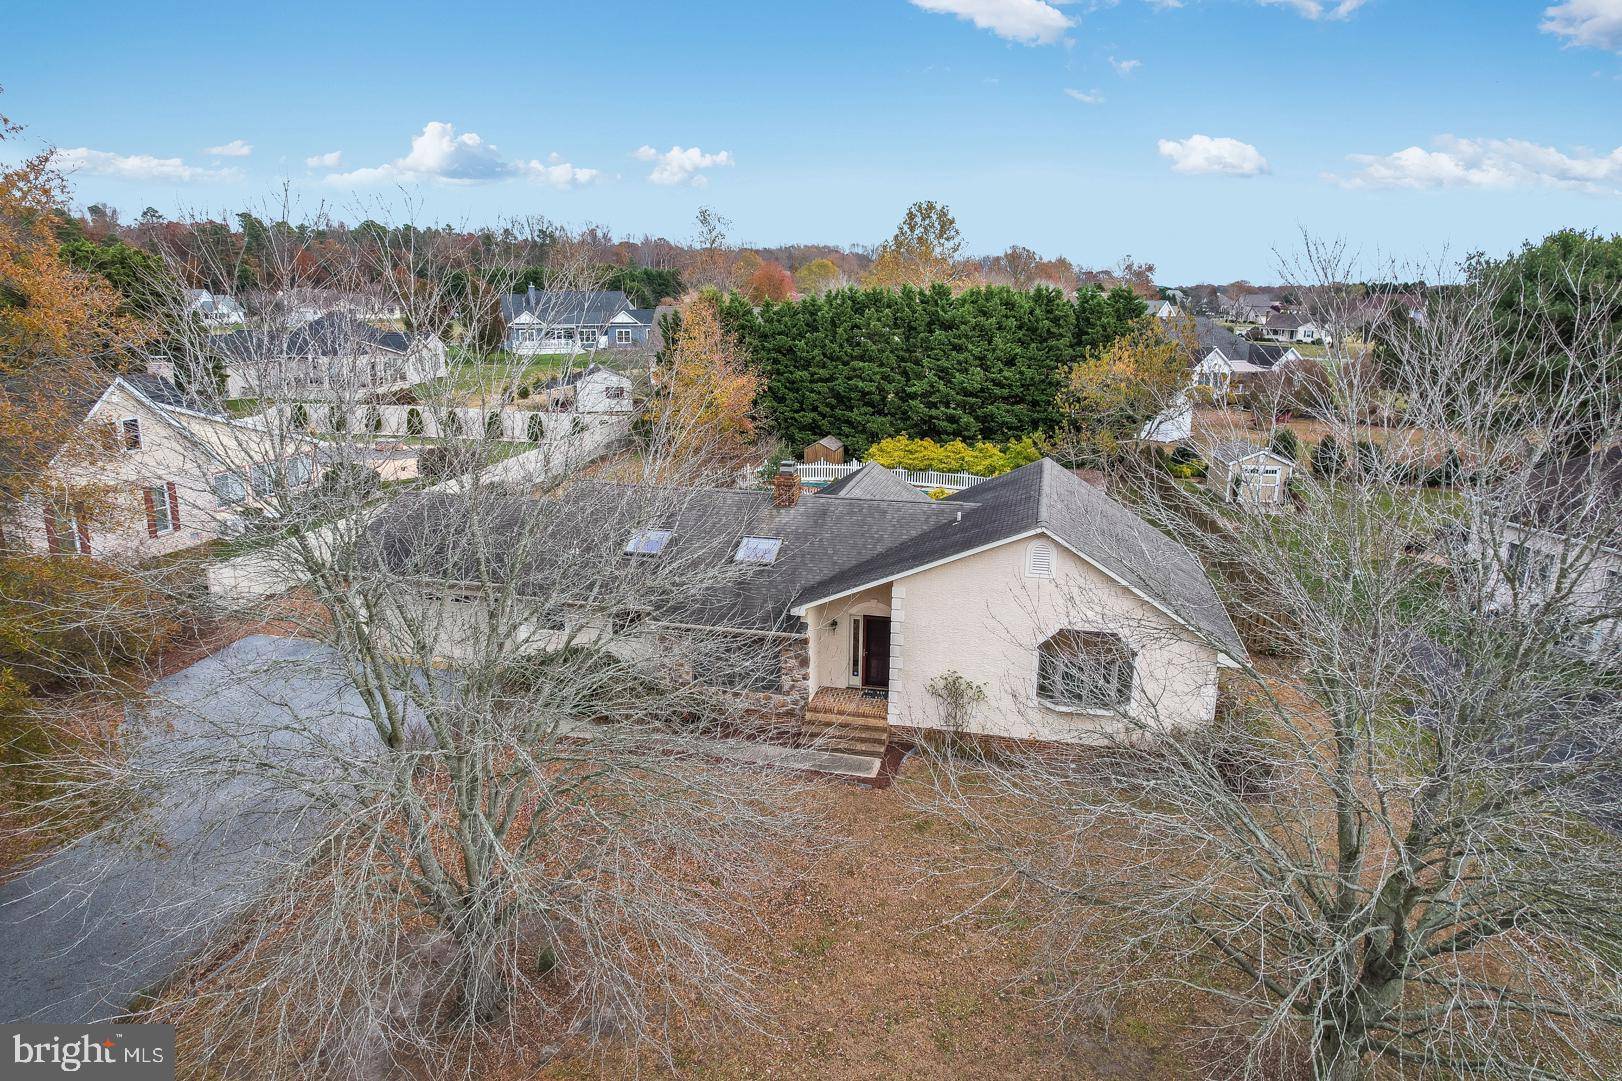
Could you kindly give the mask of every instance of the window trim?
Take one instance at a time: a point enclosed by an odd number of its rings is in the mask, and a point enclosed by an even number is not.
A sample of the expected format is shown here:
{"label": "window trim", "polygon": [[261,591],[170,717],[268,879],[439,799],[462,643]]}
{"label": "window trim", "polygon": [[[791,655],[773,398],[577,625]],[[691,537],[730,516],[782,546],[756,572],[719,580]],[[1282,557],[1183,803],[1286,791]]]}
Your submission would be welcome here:
{"label": "window trim", "polygon": [[174,533],[177,529],[175,509],[171,502],[168,484],[158,484],[147,488],[152,494],[153,519],[158,537]]}
{"label": "window trim", "polygon": [[620,327],[615,329],[615,342],[620,345],[633,344],[632,329]]}

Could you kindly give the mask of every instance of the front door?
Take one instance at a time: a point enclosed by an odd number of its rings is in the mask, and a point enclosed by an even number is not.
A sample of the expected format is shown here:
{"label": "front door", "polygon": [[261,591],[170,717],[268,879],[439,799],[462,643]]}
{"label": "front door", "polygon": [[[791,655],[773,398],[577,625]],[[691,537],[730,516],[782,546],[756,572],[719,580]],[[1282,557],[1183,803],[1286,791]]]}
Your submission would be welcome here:
{"label": "front door", "polygon": [[862,639],[862,683],[863,687],[887,688],[889,681],[889,664],[891,621],[888,616],[863,616]]}

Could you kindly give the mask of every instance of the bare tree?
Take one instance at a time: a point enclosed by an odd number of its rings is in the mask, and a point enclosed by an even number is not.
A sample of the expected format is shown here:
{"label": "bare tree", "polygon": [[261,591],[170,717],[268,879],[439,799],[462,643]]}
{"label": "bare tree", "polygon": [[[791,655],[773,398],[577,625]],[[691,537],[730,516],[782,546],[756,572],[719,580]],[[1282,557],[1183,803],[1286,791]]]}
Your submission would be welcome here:
{"label": "bare tree", "polygon": [[[480,1040],[536,1019],[586,1046],[610,1039],[664,1046],[670,1019],[701,1001],[721,1019],[753,1019],[748,973],[716,945],[720,933],[749,918],[751,899],[776,882],[782,853],[816,844],[815,821],[799,808],[797,775],[756,769],[742,782],[728,736],[772,736],[782,637],[750,629],[727,602],[754,570],[729,558],[735,543],[696,544],[679,531],[707,463],[673,454],[662,434],[691,426],[654,422],[633,455],[661,484],[611,485],[583,475],[598,450],[624,445],[631,420],[538,409],[540,437],[510,429],[520,390],[539,386],[531,355],[482,348],[468,329],[497,304],[530,253],[517,227],[493,250],[471,249],[455,234],[392,226],[335,247],[278,217],[254,257],[259,289],[243,331],[223,336],[194,329],[170,360],[193,378],[198,463],[261,533],[243,556],[207,567],[216,618],[251,626],[273,620],[305,645],[229,650],[213,659],[230,706],[155,689],[105,753],[64,755],[59,783],[35,811],[41,830],[95,799],[117,806],[40,880],[45,891],[76,878],[87,907],[107,899],[88,885],[140,873],[143,836],[220,856],[232,888],[177,895],[157,888],[128,919],[178,912],[146,946],[203,955],[189,982],[156,991],[148,1016],[177,1019],[216,1069],[251,1065],[255,1076],[369,1073],[397,1061],[422,1061],[438,1072],[467,1071]],[[375,415],[419,417],[410,439],[458,451],[453,477],[379,480]],[[412,406],[388,404],[377,394],[380,333],[408,358],[451,345],[451,375],[417,386]],[[225,363],[258,411],[235,425],[208,419],[221,388],[200,376]],[[585,257],[549,268],[556,290],[589,287]],[[542,305],[539,329],[569,322]],[[312,326],[339,339],[311,344]]]}
{"label": "bare tree", "polygon": [[[1345,1081],[1371,1076],[1380,1061],[1405,1074],[1614,1078],[1622,1003],[1621,701],[1616,691],[1622,570],[1618,387],[1602,385],[1617,356],[1614,288],[1583,282],[1575,335],[1553,333],[1534,310],[1512,325],[1493,313],[1506,282],[1480,273],[1471,282],[1434,290],[1421,317],[1383,328],[1382,373],[1335,345],[1313,410],[1346,454],[1331,476],[1296,470],[1293,506],[1274,514],[1229,508],[1144,471],[1139,509],[1194,546],[1222,581],[1233,617],[1260,658],[1233,658],[1212,730],[1170,732],[1153,710],[1090,722],[1088,749],[1011,750],[987,762],[948,748],[934,757],[932,806],[957,813],[979,840],[964,866],[992,868],[995,896],[1017,895],[1036,912],[1048,1006],[1062,1024],[1088,1019],[1130,985],[1194,987],[1249,1037],[1246,1073],[1261,1073],[1281,1055],[1309,1060],[1315,1076]],[[1300,291],[1324,326],[1345,325],[1350,261],[1337,246],[1307,243]],[[1561,433],[1597,406],[1613,445],[1589,457],[1563,458]],[[1505,357],[1556,358],[1565,381],[1523,394]]]}

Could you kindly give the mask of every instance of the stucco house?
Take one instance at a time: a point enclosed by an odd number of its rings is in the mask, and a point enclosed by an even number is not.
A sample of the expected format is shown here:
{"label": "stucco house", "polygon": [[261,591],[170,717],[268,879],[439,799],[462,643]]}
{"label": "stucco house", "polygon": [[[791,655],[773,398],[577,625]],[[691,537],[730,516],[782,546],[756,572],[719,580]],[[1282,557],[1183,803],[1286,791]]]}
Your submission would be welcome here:
{"label": "stucco house", "polygon": [[[651,641],[701,625],[768,644],[774,662],[758,664],[726,687],[740,691],[818,745],[878,755],[894,734],[913,739],[956,723],[963,734],[1004,739],[1086,743],[1131,719],[1174,728],[1208,724],[1216,712],[1218,671],[1243,662],[1246,651],[1202,566],[1185,548],[1052,460],[1044,459],[934,501],[873,462],[815,494],[804,494],[791,464],[769,490],[673,489],[659,512],[620,525],[599,541],[626,560],[695,559],[743,568],[745,574],[720,597],[668,611],[652,600],[634,626]],[[455,596],[464,549],[436,517],[463,513],[454,502],[425,499],[401,505],[378,526],[380,555],[402,572],[443,578],[441,606],[469,612],[470,633],[480,625],[477,596]],[[980,686],[986,696],[967,718],[942,709],[937,682],[953,674]],[[581,483],[550,504],[549,513],[563,515],[618,491],[629,501],[650,489]],[[452,665],[459,645],[453,634],[437,647]],[[556,602],[544,579],[534,591],[537,605]]]}
{"label": "stucco house", "polygon": [[[81,396],[84,421],[76,438],[108,440],[109,451],[92,455],[71,454],[59,448],[52,462],[51,491],[31,494],[21,515],[27,544],[36,550],[135,560],[163,555],[240,531],[244,515],[263,512],[263,497],[273,489],[300,488],[318,479],[320,464],[314,441],[306,439],[272,439],[264,429],[209,411],[166,380],[150,374],[118,375]],[[95,514],[85,513],[83,498],[98,505]]]}
{"label": "stucco house", "polygon": [[1301,353],[1292,346],[1276,343],[1256,342],[1239,336],[1212,320],[1202,317],[1195,317],[1195,354],[1193,362],[1193,385],[1207,388],[1212,394],[1221,395],[1242,392],[1248,380],[1258,375],[1281,370],[1302,359]]}
{"label": "stucco house", "polygon": [[[1552,588],[1568,588],[1581,607],[1611,614],[1611,618],[1598,619],[1574,631],[1572,645],[1584,651],[1622,648],[1622,550],[1609,547],[1592,547],[1580,540],[1575,550],[1567,550],[1574,537],[1582,538],[1598,520],[1613,523],[1622,501],[1622,445],[1551,463],[1533,475],[1520,505],[1502,509],[1492,527],[1502,574],[1493,589],[1493,604],[1504,609],[1518,601],[1536,603]],[[1563,573],[1576,579],[1563,584],[1555,580]]]}
{"label": "stucco house", "polygon": [[622,290],[600,290],[586,291],[537,290],[532,287],[526,292],[507,295],[501,303],[506,329],[504,344],[509,352],[522,355],[586,352],[604,349],[648,347],[655,323],[656,310],[635,308]]}
{"label": "stucco house", "polygon": [[1263,338],[1270,341],[1308,343],[1316,343],[1324,340],[1327,336],[1324,329],[1304,313],[1291,311],[1279,311],[1270,313],[1260,327],[1260,333]]}
{"label": "stucco house", "polygon": [[446,374],[448,350],[436,335],[410,336],[398,330],[386,330],[348,314],[327,314],[282,330],[245,329],[211,337],[209,344],[224,367],[224,398],[322,399],[348,398],[403,389]]}
{"label": "stucco house", "polygon": [[1208,464],[1205,485],[1225,501],[1263,509],[1276,509],[1289,499],[1287,487],[1293,474],[1294,462],[1266,448],[1241,440],[1223,441],[1202,449]]}
{"label": "stucco house", "polygon": [[1270,295],[1258,293],[1251,293],[1224,299],[1223,309],[1226,316],[1234,322],[1253,323],[1261,324],[1278,308],[1278,302]]}

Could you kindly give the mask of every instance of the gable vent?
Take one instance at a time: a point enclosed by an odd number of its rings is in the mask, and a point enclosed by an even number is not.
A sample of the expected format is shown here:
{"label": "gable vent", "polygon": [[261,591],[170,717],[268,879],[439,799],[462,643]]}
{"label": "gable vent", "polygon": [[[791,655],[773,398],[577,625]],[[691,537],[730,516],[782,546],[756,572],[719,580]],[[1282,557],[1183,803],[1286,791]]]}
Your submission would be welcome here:
{"label": "gable vent", "polygon": [[1026,576],[1036,578],[1054,578],[1054,551],[1051,545],[1043,541],[1035,541],[1029,547],[1027,553]]}

